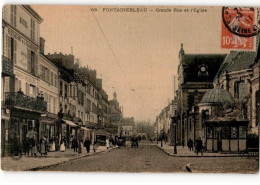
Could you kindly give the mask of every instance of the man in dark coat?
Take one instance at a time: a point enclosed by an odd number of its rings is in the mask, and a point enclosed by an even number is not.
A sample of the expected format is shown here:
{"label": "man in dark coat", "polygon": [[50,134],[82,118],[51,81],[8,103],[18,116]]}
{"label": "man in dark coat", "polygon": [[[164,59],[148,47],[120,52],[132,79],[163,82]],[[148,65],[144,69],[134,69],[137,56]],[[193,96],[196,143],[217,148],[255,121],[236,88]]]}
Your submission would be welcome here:
{"label": "man in dark coat", "polygon": [[203,156],[202,144],[202,141],[200,137],[196,140],[196,150],[197,156],[200,151]]}
{"label": "man in dark coat", "polygon": [[78,148],[78,143],[76,138],[74,137],[72,141],[72,147],[74,150],[74,152],[77,152]]}
{"label": "man in dark coat", "polygon": [[84,143],[84,145],[86,148],[87,153],[89,153],[90,149],[90,140],[87,138]]}
{"label": "man in dark coat", "polygon": [[190,151],[193,151],[193,141],[190,139],[192,138],[189,139],[187,144]]}

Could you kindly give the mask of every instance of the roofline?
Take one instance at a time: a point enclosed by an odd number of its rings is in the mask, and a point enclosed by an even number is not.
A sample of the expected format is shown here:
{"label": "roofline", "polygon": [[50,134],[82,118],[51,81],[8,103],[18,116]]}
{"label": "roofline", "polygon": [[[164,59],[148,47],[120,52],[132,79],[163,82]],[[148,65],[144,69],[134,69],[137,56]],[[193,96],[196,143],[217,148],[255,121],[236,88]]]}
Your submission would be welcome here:
{"label": "roofline", "polygon": [[40,22],[38,23],[42,23],[43,21],[42,17],[29,5],[20,5],[23,7],[32,15]]}

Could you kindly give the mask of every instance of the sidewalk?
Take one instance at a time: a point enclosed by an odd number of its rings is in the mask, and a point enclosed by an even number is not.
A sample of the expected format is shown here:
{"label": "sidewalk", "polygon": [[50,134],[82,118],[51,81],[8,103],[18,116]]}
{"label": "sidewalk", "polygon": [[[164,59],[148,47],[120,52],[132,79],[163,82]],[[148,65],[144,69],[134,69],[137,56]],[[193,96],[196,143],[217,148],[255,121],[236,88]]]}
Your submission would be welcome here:
{"label": "sidewalk", "polygon": [[[163,147],[161,147],[161,142],[157,142],[159,143],[155,145],[167,154],[171,156],[178,157],[243,157],[244,156],[237,153],[222,153],[204,152],[202,156],[200,152],[198,155],[193,151],[190,151],[187,146],[181,147],[183,146],[177,146],[177,154],[174,154],[174,146],[169,146],[168,142],[167,144],[163,143]],[[247,156],[246,154],[245,156]]]}
{"label": "sidewalk", "polygon": [[96,153],[93,152],[93,146],[91,146],[90,153],[86,153],[86,148],[83,148],[81,154],[78,153],[73,151],[73,149],[68,149],[64,152],[59,152],[61,151],[55,152],[48,152],[48,156],[42,156],[38,153],[36,157],[32,157],[24,156],[19,160],[15,160],[10,157],[1,157],[1,169],[5,171],[26,171],[40,169],[44,167],[50,166],[58,164],[77,159],[103,152],[113,149],[113,148],[108,149],[104,146],[99,146],[96,152]]}

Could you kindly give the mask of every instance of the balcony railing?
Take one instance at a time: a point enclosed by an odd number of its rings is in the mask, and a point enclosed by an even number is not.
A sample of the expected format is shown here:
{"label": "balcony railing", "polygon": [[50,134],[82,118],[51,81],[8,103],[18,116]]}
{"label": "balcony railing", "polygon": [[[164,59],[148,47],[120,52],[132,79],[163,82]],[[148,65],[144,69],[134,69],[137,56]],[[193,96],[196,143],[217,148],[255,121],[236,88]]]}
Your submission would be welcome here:
{"label": "balcony railing", "polygon": [[2,56],[2,73],[6,75],[13,76],[13,61],[10,59],[4,56]]}
{"label": "balcony railing", "polygon": [[47,102],[44,101],[39,99],[30,97],[18,92],[8,92],[6,93],[5,94],[5,105],[26,110],[31,111],[42,113],[45,113],[47,110]]}

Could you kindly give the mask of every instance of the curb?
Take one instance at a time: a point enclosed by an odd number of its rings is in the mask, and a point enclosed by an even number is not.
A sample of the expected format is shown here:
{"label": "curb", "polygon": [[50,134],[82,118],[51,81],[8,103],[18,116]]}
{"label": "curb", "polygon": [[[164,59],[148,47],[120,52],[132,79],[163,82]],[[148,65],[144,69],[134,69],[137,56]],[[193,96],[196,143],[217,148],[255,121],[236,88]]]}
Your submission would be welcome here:
{"label": "curb", "polygon": [[245,157],[249,158],[252,157],[257,157],[259,156],[255,156],[241,155],[231,155],[225,154],[227,155],[221,155],[217,156],[217,155],[208,156],[202,155],[204,156],[200,155],[195,156],[193,155],[189,155],[185,156],[172,154],[163,149],[157,145],[153,145],[155,146],[161,150],[168,155],[174,157],[192,157],[196,158],[201,157],[207,158],[206,157],[210,158],[211,156],[211,158],[222,157],[242,157],[240,158]]}
{"label": "curb", "polygon": [[116,149],[117,147],[113,148],[108,150],[98,151],[94,153],[88,154],[87,154],[73,158],[58,162],[51,164],[49,164],[41,166],[36,167],[23,170],[24,171],[36,171],[46,168],[62,164],[68,162],[73,161],[84,158],[90,156],[101,153],[104,153],[110,150]]}

